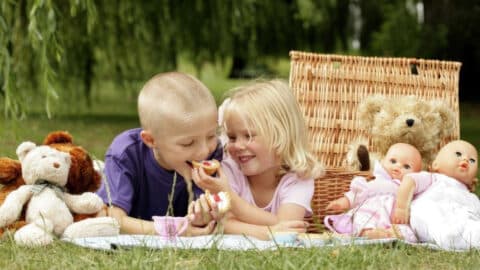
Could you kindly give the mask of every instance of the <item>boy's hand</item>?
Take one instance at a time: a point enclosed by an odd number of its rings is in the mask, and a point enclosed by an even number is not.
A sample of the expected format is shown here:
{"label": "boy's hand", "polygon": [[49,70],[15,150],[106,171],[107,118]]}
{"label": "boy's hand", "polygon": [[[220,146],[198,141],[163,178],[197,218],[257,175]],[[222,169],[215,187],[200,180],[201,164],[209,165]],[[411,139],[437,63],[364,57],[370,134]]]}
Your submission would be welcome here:
{"label": "boy's hand", "polygon": [[184,221],[189,223],[186,230],[185,231],[181,236],[185,236],[188,237],[193,236],[197,236],[211,234],[213,231],[215,227],[215,221],[211,220],[206,226],[202,227],[195,226],[189,221]]}
{"label": "boy's hand", "polygon": [[189,206],[188,213],[188,218],[193,226],[202,227],[204,226],[212,220],[212,216],[211,214],[212,210],[210,207],[204,194],[202,194],[198,200],[192,202]]}
{"label": "boy's hand", "polygon": [[204,190],[208,190],[213,193],[218,193],[222,191],[229,192],[230,190],[230,186],[227,177],[223,173],[221,166],[217,171],[218,177],[213,177],[206,174],[202,169],[196,168],[192,169],[192,177],[195,184]]}
{"label": "boy's hand", "polygon": [[391,220],[393,224],[408,224],[409,222],[409,210],[403,208],[397,207],[395,207]]}
{"label": "boy's hand", "polygon": [[344,211],[350,208],[350,204],[349,200],[345,197],[341,197],[343,198],[340,198],[330,202],[326,208],[326,210]]}

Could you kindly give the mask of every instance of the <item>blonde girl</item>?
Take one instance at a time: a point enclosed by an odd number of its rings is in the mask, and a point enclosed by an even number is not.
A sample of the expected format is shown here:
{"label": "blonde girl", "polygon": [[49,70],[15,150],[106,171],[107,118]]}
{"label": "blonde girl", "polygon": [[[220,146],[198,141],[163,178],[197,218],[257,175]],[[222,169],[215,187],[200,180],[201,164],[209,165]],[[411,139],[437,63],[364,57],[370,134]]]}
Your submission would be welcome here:
{"label": "blonde girl", "polygon": [[232,90],[223,108],[221,123],[228,138],[226,146],[227,154],[218,173],[218,177],[211,177],[205,174],[203,170],[193,169],[192,176],[197,185],[212,192],[228,191],[231,196],[231,210],[225,223],[225,233],[250,235],[262,239],[268,239],[270,231],[305,231],[304,217],[312,214],[310,204],[314,189],[314,178],[321,176],[323,168],[317,161],[311,151],[307,138],[307,133],[304,120],[294,96],[286,83],[279,80],[258,82]]}

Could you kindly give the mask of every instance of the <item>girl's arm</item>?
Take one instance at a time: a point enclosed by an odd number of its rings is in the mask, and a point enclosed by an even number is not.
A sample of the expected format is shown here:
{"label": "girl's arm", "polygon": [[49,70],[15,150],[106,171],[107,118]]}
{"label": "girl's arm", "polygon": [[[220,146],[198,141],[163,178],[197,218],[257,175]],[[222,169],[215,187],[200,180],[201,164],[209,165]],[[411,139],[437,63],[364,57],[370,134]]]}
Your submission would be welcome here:
{"label": "girl's arm", "polygon": [[279,222],[279,218],[275,215],[271,213],[257,207],[249,203],[242,198],[234,192],[230,192],[231,200],[231,208],[230,212],[239,220],[244,221],[242,222],[249,223],[259,225],[273,225]]}
{"label": "girl's arm", "polygon": [[410,205],[416,186],[416,184],[413,178],[409,176],[404,176],[404,177],[399,187],[397,195],[396,204],[392,217],[392,222],[396,224],[408,224],[409,222],[410,209]]}
{"label": "girl's arm", "polygon": [[231,217],[226,219],[224,227],[224,234],[242,234],[255,237],[261,240],[270,240],[270,232],[277,231],[292,231],[301,233],[306,231],[307,225],[304,221],[296,220],[289,220],[281,221],[276,224],[271,226],[261,225],[252,224],[240,221],[235,217]]}
{"label": "girl's arm", "polygon": [[207,175],[202,169],[193,169],[192,173],[192,177],[195,183],[204,190],[208,190],[213,193],[216,193],[224,191],[229,193],[231,200],[231,207],[230,212],[235,215],[238,220],[242,220],[244,222],[261,225],[272,225],[278,223],[279,220],[277,216],[271,213],[257,207],[249,203],[242,198],[231,188],[226,175],[223,172],[222,168],[219,168],[217,172],[219,177],[214,177]]}
{"label": "girl's arm", "polygon": [[230,186],[227,178],[221,167],[218,171],[218,177],[212,177],[205,174],[203,170],[195,169],[193,170],[192,175],[194,182],[200,187],[205,190],[209,190],[214,193],[217,193],[222,191],[230,193],[231,203],[231,207],[230,212],[239,220],[246,223],[261,225],[273,225],[283,220],[303,220],[306,211],[304,207],[298,204],[292,203],[285,203],[280,206],[276,215],[266,211],[248,202],[238,195]]}

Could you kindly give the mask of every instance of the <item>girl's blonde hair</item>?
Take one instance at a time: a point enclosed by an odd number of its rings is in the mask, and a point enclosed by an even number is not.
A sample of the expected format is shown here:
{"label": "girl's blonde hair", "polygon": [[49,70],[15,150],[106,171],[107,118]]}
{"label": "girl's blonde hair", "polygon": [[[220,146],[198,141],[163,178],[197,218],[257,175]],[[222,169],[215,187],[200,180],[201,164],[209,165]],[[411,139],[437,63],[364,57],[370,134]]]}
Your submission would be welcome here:
{"label": "girl's blonde hair", "polygon": [[305,125],[305,121],[294,96],[288,85],[284,81],[278,80],[273,80],[269,81],[258,81],[252,84],[233,89],[228,94],[229,102],[225,107],[223,113],[222,126],[226,127],[225,123],[231,114],[241,115],[248,125],[264,138],[269,148],[274,151],[281,159],[282,174],[291,171],[296,173],[303,178],[315,178],[321,176],[324,170],[313,154],[307,137],[307,133]]}

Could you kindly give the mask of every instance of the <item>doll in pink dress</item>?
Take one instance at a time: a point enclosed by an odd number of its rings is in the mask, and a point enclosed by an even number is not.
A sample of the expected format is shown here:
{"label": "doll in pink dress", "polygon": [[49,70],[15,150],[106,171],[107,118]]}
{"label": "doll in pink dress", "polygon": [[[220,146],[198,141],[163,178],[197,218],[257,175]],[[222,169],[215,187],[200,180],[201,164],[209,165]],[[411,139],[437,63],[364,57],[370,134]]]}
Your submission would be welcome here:
{"label": "doll in pink dress", "polygon": [[[418,237],[419,241],[435,244],[444,249],[451,250],[463,250],[473,248],[480,248],[480,199],[472,192],[477,181],[478,161],[478,153],[473,145],[465,141],[457,140],[449,143],[440,150],[431,166],[432,172],[413,173],[404,177],[398,191],[396,205],[392,217],[392,223],[407,224],[410,220],[410,225]],[[414,198],[411,194],[418,194]]]}
{"label": "doll in pink dress", "polygon": [[422,167],[422,159],[418,150],[411,145],[403,143],[398,143],[391,146],[385,156],[380,162],[376,162],[373,173],[375,180],[368,182],[362,177],[356,177],[352,180],[349,191],[342,197],[333,201],[327,206],[327,210],[348,210],[346,213],[326,216],[324,222],[327,228],[337,233],[348,234],[354,236],[364,236],[371,239],[378,238],[399,238],[411,242],[416,242],[417,240],[415,235],[408,225],[392,225],[391,221],[391,215],[395,200],[398,187],[403,176],[408,173],[419,172]]}

